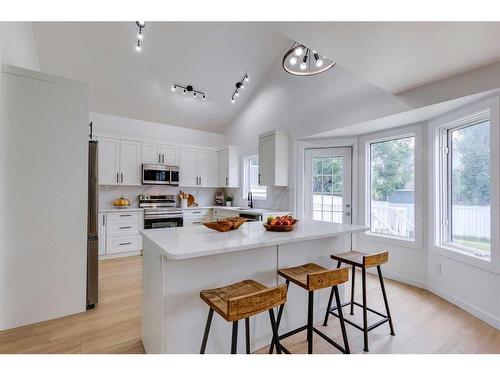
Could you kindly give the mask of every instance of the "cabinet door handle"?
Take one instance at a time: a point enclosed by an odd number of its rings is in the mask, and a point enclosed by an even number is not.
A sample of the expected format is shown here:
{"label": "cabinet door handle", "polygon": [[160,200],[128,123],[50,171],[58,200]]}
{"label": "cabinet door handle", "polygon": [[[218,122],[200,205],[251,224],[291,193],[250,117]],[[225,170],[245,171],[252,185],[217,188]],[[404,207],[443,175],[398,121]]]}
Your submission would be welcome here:
{"label": "cabinet door handle", "polygon": [[121,214],[118,216],[123,217],[129,217],[133,215],[131,214]]}
{"label": "cabinet door handle", "polygon": [[131,242],[127,242],[125,243],[120,243],[119,246],[131,245]]}
{"label": "cabinet door handle", "polygon": [[116,176],[116,182],[119,183],[119,174],[117,171]]}
{"label": "cabinet door handle", "polygon": [[194,211],[193,214],[200,214],[203,212],[201,211]]}
{"label": "cabinet door handle", "polygon": [[165,163],[165,156],[166,155],[162,154],[162,163]]}
{"label": "cabinet door handle", "polygon": [[201,175],[199,178],[200,182],[199,184],[201,187],[202,183],[202,178]]}
{"label": "cabinet door handle", "polygon": [[202,222],[200,221],[195,221],[197,222],[192,222],[192,224],[202,224]]}
{"label": "cabinet door handle", "polygon": [[120,227],[120,229],[130,229],[133,227],[129,226],[123,226],[125,227]]}
{"label": "cabinet door handle", "polygon": [[123,183],[123,173],[121,173],[121,183]]}
{"label": "cabinet door handle", "polygon": [[260,186],[261,183],[261,175],[259,172],[258,177],[258,182]]}
{"label": "cabinet door handle", "polygon": [[226,177],[226,186],[228,186],[228,177]]}
{"label": "cabinet door handle", "polygon": [[161,163],[161,154],[158,154],[158,163]]}

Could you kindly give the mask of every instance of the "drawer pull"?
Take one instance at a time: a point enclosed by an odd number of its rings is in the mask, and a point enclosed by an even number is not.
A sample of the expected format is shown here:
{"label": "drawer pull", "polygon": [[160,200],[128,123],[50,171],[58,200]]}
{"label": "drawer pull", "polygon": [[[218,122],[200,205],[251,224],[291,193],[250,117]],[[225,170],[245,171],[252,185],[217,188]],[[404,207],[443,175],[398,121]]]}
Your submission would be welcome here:
{"label": "drawer pull", "polygon": [[129,226],[123,226],[125,227],[120,227],[120,229],[130,229],[133,227]]}
{"label": "drawer pull", "polygon": [[120,243],[119,246],[124,246],[133,244],[130,242],[126,242],[128,243]]}
{"label": "drawer pull", "polygon": [[195,221],[197,222],[192,222],[192,224],[202,224],[202,222],[200,221]]}
{"label": "drawer pull", "polygon": [[120,214],[120,217],[130,217],[133,215],[131,214]]}
{"label": "drawer pull", "polygon": [[203,212],[201,211],[193,211],[193,214],[200,214]]}

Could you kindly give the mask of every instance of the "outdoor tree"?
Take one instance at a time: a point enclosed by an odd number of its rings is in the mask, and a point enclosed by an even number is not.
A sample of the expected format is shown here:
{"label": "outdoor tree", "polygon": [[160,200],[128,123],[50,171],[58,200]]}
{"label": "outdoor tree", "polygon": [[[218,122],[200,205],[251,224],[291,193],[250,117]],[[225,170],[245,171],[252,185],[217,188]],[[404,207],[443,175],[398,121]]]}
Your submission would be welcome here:
{"label": "outdoor tree", "polygon": [[404,188],[410,182],[413,175],[413,161],[414,137],[387,141],[372,144],[370,149],[371,151],[371,179],[373,200],[387,201],[393,193]]}
{"label": "outdoor tree", "polygon": [[454,204],[479,205],[489,205],[490,201],[490,148],[489,141],[490,137],[489,122],[485,122],[480,124],[456,130],[452,132],[452,195]]}

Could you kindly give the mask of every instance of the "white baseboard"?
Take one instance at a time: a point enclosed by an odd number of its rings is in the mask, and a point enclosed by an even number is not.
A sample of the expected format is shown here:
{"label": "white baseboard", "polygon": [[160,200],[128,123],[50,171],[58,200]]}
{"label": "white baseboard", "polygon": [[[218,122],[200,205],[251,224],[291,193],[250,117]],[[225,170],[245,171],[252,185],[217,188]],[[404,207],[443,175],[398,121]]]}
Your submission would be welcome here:
{"label": "white baseboard", "polygon": [[473,315],[479,319],[487,323],[497,329],[500,329],[500,319],[484,311],[464,300],[442,289],[431,284],[427,284],[427,290],[455,305],[467,312]]}

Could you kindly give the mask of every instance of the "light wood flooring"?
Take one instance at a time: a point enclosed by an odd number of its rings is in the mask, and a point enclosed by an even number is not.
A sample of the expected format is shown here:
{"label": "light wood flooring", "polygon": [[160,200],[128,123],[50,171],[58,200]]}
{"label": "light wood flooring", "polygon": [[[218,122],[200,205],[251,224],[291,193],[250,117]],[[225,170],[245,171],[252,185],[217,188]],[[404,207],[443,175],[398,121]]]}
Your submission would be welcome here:
{"label": "light wood flooring", "polygon": [[[132,257],[100,261],[100,279],[99,304],[95,309],[87,312],[45,322],[0,332],[0,353],[144,353],[140,338],[142,285],[142,257]],[[389,280],[385,280],[396,332],[396,337],[389,336],[387,324],[370,332],[370,353],[500,353],[500,331],[427,291]],[[383,305],[378,280],[375,276],[368,275],[368,301],[370,306],[383,311]],[[304,333],[287,339],[283,342],[293,353],[305,353],[307,349]],[[348,326],[349,344],[353,353],[362,353],[362,332]],[[340,342],[340,330],[336,318],[330,317],[328,327],[322,327],[319,322],[316,326]],[[314,335],[314,353],[340,353],[319,337]],[[362,316],[361,310],[357,307],[353,320],[360,322]],[[348,317],[348,307],[343,311]],[[266,347],[257,352],[267,352]]]}

